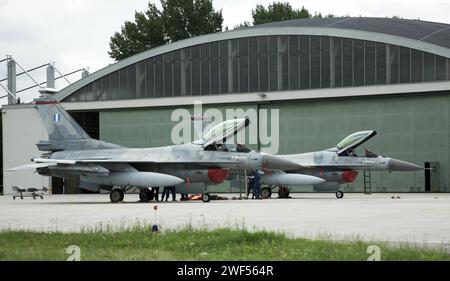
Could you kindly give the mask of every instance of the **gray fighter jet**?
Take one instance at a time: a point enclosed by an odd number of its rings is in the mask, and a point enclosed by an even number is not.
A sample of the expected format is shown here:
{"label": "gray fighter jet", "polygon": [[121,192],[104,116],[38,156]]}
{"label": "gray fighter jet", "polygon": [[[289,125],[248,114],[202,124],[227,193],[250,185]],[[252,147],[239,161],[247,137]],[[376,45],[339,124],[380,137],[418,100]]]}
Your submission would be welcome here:
{"label": "gray fighter jet", "polygon": [[[359,157],[355,152],[356,148],[376,135],[377,131],[372,130],[355,132],[351,134],[338,143],[335,147],[320,151],[300,154],[278,155],[283,158],[297,163],[302,166],[300,169],[285,171],[290,174],[301,174],[315,176],[326,180],[326,182],[313,185],[315,191],[319,191],[336,192],[336,198],[343,198],[344,194],[340,189],[340,185],[343,184],[354,182],[358,174],[358,171],[395,171],[404,172],[421,170],[425,168],[418,165],[404,161],[382,156],[365,149],[365,155]],[[289,197],[289,192],[288,186],[295,186],[295,184],[288,184],[286,185],[278,184],[262,188],[262,193],[263,197],[270,197],[273,188],[279,187],[279,197]]]}
{"label": "gray fighter jet", "polygon": [[87,134],[56,101],[49,98],[39,98],[34,102],[46,127],[50,140],[40,141],[37,145],[39,150],[45,152],[41,157],[32,158],[33,163],[9,170],[35,169],[40,175],[67,178],[75,177],[79,178],[79,188],[95,191],[105,189],[110,191],[110,198],[112,202],[118,202],[124,200],[124,192],[131,188],[139,188],[141,201],[148,201],[153,199],[153,190],[149,187],[170,186],[175,186],[177,193],[204,193],[203,201],[208,202],[210,197],[207,191],[207,186],[217,184],[229,179],[231,172],[241,169],[263,169],[275,174],[265,183],[269,183],[274,179],[280,184],[310,185],[324,183],[323,179],[314,176],[302,174],[288,174],[284,171],[295,170],[302,167],[295,161],[251,150],[241,145],[225,145],[226,140],[248,125],[249,119],[235,119],[225,121],[213,127],[199,140],[191,143],[153,148],[128,148],[90,138]]}

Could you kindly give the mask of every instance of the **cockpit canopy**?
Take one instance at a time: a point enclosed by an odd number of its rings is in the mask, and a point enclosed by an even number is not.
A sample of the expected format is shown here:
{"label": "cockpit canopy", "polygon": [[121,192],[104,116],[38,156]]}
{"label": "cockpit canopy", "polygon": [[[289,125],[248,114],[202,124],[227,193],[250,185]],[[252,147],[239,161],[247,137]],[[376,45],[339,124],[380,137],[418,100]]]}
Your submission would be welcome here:
{"label": "cockpit canopy", "polygon": [[235,135],[240,131],[248,126],[250,122],[248,118],[244,118],[242,119],[232,119],[224,121],[216,125],[207,131],[203,136],[203,146],[205,150],[216,150],[236,152],[250,152],[250,149],[240,144],[227,144],[226,141],[230,138]]}
{"label": "cockpit canopy", "polygon": [[214,143],[225,143],[227,139],[237,134],[241,130],[249,125],[249,121],[248,117],[243,119],[232,119],[224,121],[220,123],[213,127],[203,135],[204,146]]}
{"label": "cockpit canopy", "polygon": [[338,143],[336,147],[338,150],[338,155],[347,155],[360,145],[368,140],[377,134],[376,131],[372,130],[367,130],[369,131],[360,131],[353,133],[346,137]]}

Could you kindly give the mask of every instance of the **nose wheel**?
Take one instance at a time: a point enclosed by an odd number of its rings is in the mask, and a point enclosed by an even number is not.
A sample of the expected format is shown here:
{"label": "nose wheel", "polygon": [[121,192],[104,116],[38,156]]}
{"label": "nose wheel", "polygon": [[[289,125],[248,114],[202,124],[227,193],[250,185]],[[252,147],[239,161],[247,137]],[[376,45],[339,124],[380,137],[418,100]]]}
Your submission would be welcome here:
{"label": "nose wheel", "polygon": [[342,191],[338,191],[336,192],[336,196],[338,199],[342,199],[344,197],[344,193]]}
{"label": "nose wheel", "polygon": [[209,193],[205,193],[204,195],[203,193],[202,200],[202,201],[206,203],[210,201],[211,200],[210,195]]}

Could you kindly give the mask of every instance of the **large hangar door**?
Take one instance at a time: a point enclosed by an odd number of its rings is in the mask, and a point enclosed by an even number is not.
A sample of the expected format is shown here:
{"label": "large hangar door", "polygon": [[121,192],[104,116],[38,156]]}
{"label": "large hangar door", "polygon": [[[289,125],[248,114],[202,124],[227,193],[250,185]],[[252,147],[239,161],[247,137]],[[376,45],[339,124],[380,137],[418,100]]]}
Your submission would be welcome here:
{"label": "large hangar door", "polygon": [[[99,112],[94,111],[92,112],[70,112],[70,114],[75,120],[89,135],[91,137],[95,139],[99,139]],[[87,191],[85,191],[78,188],[78,178],[64,179],[52,177],[52,192],[56,194],[72,194],[83,193]]]}

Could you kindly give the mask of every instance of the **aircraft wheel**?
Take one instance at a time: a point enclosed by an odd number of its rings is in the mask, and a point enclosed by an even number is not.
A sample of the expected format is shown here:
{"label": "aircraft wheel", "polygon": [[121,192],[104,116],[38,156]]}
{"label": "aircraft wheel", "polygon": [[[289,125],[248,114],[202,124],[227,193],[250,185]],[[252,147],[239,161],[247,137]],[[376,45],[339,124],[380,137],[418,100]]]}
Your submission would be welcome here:
{"label": "aircraft wheel", "polygon": [[20,197],[22,201],[24,197],[22,196],[20,196]]}
{"label": "aircraft wheel", "polygon": [[141,202],[148,202],[152,200],[153,200],[154,196],[154,191],[149,189],[144,189],[140,191],[139,196]]}
{"label": "aircraft wheel", "polygon": [[210,201],[210,194],[209,193],[205,193],[204,195],[203,193],[202,201],[206,203]]}
{"label": "aircraft wheel", "polygon": [[13,196],[13,200],[15,200],[15,196]]}
{"label": "aircraft wheel", "polygon": [[265,187],[261,189],[261,195],[263,199],[266,199],[271,197],[272,195],[272,191],[269,187]]}
{"label": "aircraft wheel", "polygon": [[338,191],[336,192],[336,196],[338,199],[342,199],[344,197],[344,193],[342,191]]}
{"label": "aircraft wheel", "polygon": [[43,196],[40,196],[41,199],[44,199]]}
{"label": "aircraft wheel", "polygon": [[33,199],[36,200],[36,196],[33,196]]}
{"label": "aircraft wheel", "polygon": [[279,187],[279,189],[278,194],[280,198],[289,198],[290,191],[289,190],[287,187]]}
{"label": "aircraft wheel", "polygon": [[146,189],[146,191],[148,195],[149,201],[152,201],[154,198],[155,193],[154,190],[150,189]]}
{"label": "aircraft wheel", "polygon": [[110,198],[111,202],[116,203],[124,200],[124,194],[122,190],[118,189],[113,189],[110,194]]}

